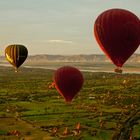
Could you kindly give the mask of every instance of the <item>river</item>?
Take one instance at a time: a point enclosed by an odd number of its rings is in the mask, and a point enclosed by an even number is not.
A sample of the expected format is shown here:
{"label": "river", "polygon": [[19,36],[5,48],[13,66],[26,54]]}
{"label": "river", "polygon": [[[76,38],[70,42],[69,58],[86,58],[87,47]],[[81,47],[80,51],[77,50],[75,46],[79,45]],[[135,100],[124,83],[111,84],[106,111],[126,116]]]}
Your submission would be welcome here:
{"label": "river", "polygon": [[[80,68],[80,71],[87,72],[101,72],[114,73],[113,68],[112,71],[107,69],[105,70],[103,70],[100,66],[98,69],[94,69],[94,66],[93,69],[88,69],[88,67],[84,68],[84,65],[83,68]],[[28,68],[30,68],[39,69],[37,68],[42,69],[56,70],[58,68],[56,67],[41,66],[28,66],[25,65],[21,67]],[[130,70],[126,70],[128,71],[123,71],[124,74],[128,73],[135,74],[140,74],[140,71]],[[12,67],[11,66],[10,64],[0,64],[0,66],[8,67]]]}

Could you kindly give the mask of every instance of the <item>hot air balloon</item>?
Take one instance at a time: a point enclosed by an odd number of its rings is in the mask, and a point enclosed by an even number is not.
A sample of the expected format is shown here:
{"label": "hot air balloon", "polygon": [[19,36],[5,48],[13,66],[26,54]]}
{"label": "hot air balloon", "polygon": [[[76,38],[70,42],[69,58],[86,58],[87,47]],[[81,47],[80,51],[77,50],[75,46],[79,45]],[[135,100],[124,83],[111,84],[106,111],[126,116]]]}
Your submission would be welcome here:
{"label": "hot air balloon", "polygon": [[79,92],[82,87],[84,80],[82,73],[76,68],[71,66],[64,66],[56,70],[55,74],[54,75],[54,79],[55,87],[59,93],[60,95],[64,97],[66,102],[71,102],[75,95]]}
{"label": "hot air balloon", "polygon": [[119,70],[127,60],[135,51],[138,47],[140,43],[140,21],[138,17],[130,11],[122,9],[110,9],[106,11],[105,11],[98,16],[95,22],[94,27],[94,34],[97,41],[100,47],[103,51],[119,69],[115,69],[116,72],[122,72]]}
{"label": "hot air balloon", "polygon": [[26,47],[22,45],[16,44],[12,45],[9,45],[5,50],[5,56],[9,63],[13,65],[15,69],[15,72],[17,72],[19,67],[21,66],[26,59],[28,55],[28,51]]}

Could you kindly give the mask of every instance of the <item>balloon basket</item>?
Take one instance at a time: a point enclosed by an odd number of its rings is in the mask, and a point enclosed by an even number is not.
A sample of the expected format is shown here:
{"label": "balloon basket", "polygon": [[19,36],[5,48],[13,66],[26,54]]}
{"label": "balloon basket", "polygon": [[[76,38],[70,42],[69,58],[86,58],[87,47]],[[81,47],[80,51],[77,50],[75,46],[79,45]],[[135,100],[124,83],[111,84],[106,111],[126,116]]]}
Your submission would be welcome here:
{"label": "balloon basket", "polygon": [[114,71],[115,72],[119,74],[120,74],[124,71],[120,68],[115,68]]}
{"label": "balloon basket", "polygon": [[65,100],[66,105],[69,105],[67,106],[72,105],[72,100]]}
{"label": "balloon basket", "polygon": [[15,67],[15,73],[19,72],[18,71],[17,67],[16,69]]}

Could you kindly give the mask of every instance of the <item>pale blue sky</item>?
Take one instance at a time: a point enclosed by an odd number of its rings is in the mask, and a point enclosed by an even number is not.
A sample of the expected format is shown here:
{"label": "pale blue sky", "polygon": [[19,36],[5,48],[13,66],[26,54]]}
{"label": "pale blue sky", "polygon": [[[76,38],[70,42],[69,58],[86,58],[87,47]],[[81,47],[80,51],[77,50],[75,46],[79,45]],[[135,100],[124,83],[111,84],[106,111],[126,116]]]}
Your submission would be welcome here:
{"label": "pale blue sky", "polygon": [[[95,40],[93,33],[93,28],[94,22],[96,18],[99,14],[105,10],[112,8],[120,8],[127,9],[131,11],[140,17],[140,0],[0,0],[0,50],[2,55],[4,54],[4,50],[7,45],[16,43],[25,45],[28,49],[30,55],[37,54],[94,54],[98,53],[98,54],[102,53]],[[140,47],[136,52],[140,54]]]}

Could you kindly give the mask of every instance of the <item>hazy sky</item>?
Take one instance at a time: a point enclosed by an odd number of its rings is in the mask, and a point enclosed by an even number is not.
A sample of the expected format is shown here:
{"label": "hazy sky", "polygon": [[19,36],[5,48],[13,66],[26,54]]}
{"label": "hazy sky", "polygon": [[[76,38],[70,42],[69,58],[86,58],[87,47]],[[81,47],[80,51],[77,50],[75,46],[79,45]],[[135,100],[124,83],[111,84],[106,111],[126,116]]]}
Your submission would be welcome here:
{"label": "hazy sky", "polygon": [[[140,0],[0,0],[0,51],[3,56],[4,52],[4,48],[10,44],[14,44],[16,43],[25,45],[28,49],[30,55],[37,54],[93,54],[98,53],[98,54],[102,53],[95,40],[93,33],[93,28],[94,22],[96,18],[99,14],[105,10],[112,8],[122,8],[127,9],[131,11],[140,17]],[[139,48],[136,53],[140,53],[140,46]]]}

